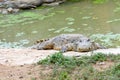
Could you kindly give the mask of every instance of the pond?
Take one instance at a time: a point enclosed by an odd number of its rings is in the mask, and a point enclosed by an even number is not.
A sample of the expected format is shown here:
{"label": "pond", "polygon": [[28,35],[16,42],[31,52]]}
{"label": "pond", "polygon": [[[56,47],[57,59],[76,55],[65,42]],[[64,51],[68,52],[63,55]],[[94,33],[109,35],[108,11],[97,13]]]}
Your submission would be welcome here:
{"label": "pond", "polygon": [[67,2],[59,6],[51,7],[40,7],[36,9],[32,10],[26,10],[19,12],[21,13],[5,15],[0,15],[0,48],[9,48],[11,47],[16,48],[27,47],[33,45],[33,44],[35,41],[35,40],[52,37],[60,34],[67,33],[79,33],[88,36],[92,39],[108,47],[119,47],[120,43],[120,1],[118,0],[112,0],[105,2],[101,4],[95,4],[90,0],[83,0],[83,1],[71,3],[72,2]]}

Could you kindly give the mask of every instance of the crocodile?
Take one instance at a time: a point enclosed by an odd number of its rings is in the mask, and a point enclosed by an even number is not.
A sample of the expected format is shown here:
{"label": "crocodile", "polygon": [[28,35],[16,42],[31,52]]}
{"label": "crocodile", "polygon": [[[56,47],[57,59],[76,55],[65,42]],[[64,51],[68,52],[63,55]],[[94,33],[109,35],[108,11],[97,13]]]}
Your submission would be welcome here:
{"label": "crocodile", "polygon": [[56,36],[52,38],[46,40],[42,40],[36,44],[31,47],[32,49],[43,50],[47,50],[51,49],[56,50],[60,50],[62,52],[72,51],[81,52],[87,52],[92,51],[98,49],[105,49],[105,47],[93,41],[89,38],[81,34],[63,34]]}

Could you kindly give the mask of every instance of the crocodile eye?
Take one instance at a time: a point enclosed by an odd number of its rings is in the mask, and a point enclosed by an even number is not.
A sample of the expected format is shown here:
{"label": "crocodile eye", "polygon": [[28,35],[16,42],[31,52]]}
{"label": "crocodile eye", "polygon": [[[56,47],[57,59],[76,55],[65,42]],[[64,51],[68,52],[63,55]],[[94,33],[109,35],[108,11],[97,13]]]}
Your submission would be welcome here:
{"label": "crocodile eye", "polygon": [[90,40],[91,39],[86,40],[89,42]]}
{"label": "crocodile eye", "polygon": [[82,42],[82,40],[78,41],[81,42]]}

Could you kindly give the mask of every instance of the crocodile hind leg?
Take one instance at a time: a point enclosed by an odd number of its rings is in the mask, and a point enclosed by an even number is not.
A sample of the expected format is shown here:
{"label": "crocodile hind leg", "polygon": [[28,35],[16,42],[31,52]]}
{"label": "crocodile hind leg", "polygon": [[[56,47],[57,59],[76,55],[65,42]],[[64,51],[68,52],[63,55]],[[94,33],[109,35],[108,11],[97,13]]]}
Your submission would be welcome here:
{"label": "crocodile hind leg", "polygon": [[44,50],[53,49],[53,44],[49,41],[44,41],[40,43],[39,43],[35,45],[34,44],[35,49],[40,50]]}

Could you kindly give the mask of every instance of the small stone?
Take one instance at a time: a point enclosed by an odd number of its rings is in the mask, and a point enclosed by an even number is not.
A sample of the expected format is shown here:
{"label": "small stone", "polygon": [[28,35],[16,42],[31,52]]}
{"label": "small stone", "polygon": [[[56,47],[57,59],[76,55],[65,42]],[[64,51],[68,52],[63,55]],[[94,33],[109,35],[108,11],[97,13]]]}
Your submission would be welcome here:
{"label": "small stone", "polygon": [[2,14],[8,14],[8,11],[5,9],[3,9],[2,12]]}
{"label": "small stone", "polygon": [[23,67],[25,65],[20,65],[20,67]]}
{"label": "small stone", "polygon": [[13,9],[13,12],[16,13],[20,11],[19,9]]}
{"label": "small stone", "polygon": [[10,74],[10,78],[11,77],[14,75]]}
{"label": "small stone", "polygon": [[19,77],[20,79],[24,77],[22,76]]}
{"label": "small stone", "polygon": [[5,60],[6,63],[10,61],[6,60]]}
{"label": "small stone", "polygon": [[10,7],[6,10],[11,13],[13,12],[13,8]]}
{"label": "small stone", "polygon": [[105,62],[99,62],[98,65],[105,65]]}

